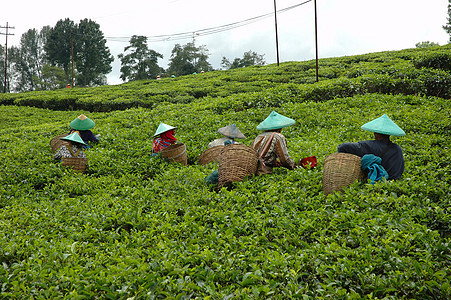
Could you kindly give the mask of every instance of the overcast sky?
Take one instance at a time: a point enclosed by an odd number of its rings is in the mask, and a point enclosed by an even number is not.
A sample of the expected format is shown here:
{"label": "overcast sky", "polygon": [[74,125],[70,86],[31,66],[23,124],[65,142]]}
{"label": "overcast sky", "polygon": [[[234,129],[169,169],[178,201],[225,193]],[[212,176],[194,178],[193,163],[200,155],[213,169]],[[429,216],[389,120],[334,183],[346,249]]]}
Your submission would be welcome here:
{"label": "overcast sky", "polygon": [[[112,72],[108,76],[108,84],[120,84],[120,62],[117,55],[123,52],[132,35],[142,35],[150,38],[149,48],[161,53],[164,57],[158,64],[167,69],[172,48],[177,44],[184,45],[195,38],[196,45],[205,45],[210,54],[209,61],[215,69],[220,69],[222,57],[227,57],[230,61],[250,50],[263,54],[267,64],[277,63],[275,36],[274,0],[146,0],[111,1],[101,0],[56,1],[52,0],[31,1],[27,0],[3,1],[0,13],[0,27],[7,24],[15,29],[9,29],[8,45],[18,45],[22,34],[32,28],[39,30],[45,25],[54,26],[58,20],[68,18],[77,23],[81,20],[87,18],[97,22],[107,41],[107,45],[115,59]],[[428,41],[443,45],[448,43],[449,37],[442,27],[447,23],[448,0],[317,0],[318,32],[318,48],[319,58],[334,57],[412,48],[419,42]],[[276,0],[277,11],[299,4],[303,5],[278,13],[277,18],[280,62],[291,61],[303,61],[315,58],[315,12],[313,0]],[[205,35],[204,29],[214,28],[263,16],[268,14],[266,18],[257,18],[254,22],[238,23],[239,27]],[[173,39],[174,34],[193,32],[183,39]],[[0,44],[5,45],[5,35],[0,35]],[[167,34],[168,39],[163,40],[155,37]],[[5,33],[4,28],[0,32]]]}

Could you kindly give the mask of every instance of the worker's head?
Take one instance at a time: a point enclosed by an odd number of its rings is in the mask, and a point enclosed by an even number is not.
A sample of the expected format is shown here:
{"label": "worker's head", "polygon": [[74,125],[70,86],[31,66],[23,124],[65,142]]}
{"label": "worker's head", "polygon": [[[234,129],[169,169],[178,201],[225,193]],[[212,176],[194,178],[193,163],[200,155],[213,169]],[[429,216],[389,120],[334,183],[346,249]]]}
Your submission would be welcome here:
{"label": "worker's head", "polygon": [[173,135],[174,134],[174,130],[177,128],[170,125],[160,122],[160,123],[156,131],[153,136],[154,137],[155,137],[162,134],[166,132],[172,131]]}
{"label": "worker's head", "polygon": [[284,116],[274,111],[272,111],[268,117],[257,126],[257,130],[270,131],[274,131],[279,130],[279,133],[281,129],[295,124],[295,120]]}
{"label": "worker's head", "polygon": [[375,132],[374,133],[375,140],[380,140],[389,141],[390,139],[390,135],[382,134]]}
{"label": "worker's head", "polygon": [[87,117],[83,114],[82,114],[77,117],[77,118],[70,122],[69,126],[73,129],[76,130],[87,130],[91,129],[95,126],[95,122]]}
{"label": "worker's head", "polygon": [[239,129],[235,124],[232,124],[218,129],[218,132],[225,136],[226,137],[233,139],[243,139],[247,138],[245,136]]}
{"label": "worker's head", "polygon": [[382,138],[382,136],[388,136],[392,135],[397,136],[404,136],[405,132],[394,122],[385,114],[380,117],[369,122],[361,126],[361,129],[369,131],[375,133],[375,138],[377,134],[381,134],[377,136],[378,138]]}
{"label": "worker's head", "polygon": [[70,144],[83,145],[87,145],[82,139],[78,131],[76,131],[71,134],[67,136],[61,138],[61,140],[64,140],[70,143]]}

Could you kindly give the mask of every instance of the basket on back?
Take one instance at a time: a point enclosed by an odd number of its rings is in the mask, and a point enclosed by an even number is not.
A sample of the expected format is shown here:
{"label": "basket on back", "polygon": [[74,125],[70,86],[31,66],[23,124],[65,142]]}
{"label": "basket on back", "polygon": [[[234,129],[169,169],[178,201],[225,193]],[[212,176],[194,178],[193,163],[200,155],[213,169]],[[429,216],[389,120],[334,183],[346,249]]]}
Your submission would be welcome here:
{"label": "basket on back", "polygon": [[65,166],[72,167],[73,170],[77,172],[83,173],[86,169],[88,159],[86,158],[82,158],[70,157],[72,158],[67,157],[63,157],[61,160],[62,165]]}
{"label": "basket on back", "polygon": [[357,180],[362,180],[366,177],[361,169],[361,158],[355,155],[346,153],[333,153],[326,157],[324,164],[323,173],[323,190],[326,196],[327,195],[336,191],[342,191],[342,188],[346,187],[350,185]]}
{"label": "basket on back", "polygon": [[69,146],[67,145],[69,145],[68,141],[62,140],[60,139],[63,137],[68,136],[68,134],[62,134],[57,136],[56,136],[50,140],[50,145],[52,149],[52,152],[54,153],[63,145]]}
{"label": "basket on back", "polygon": [[186,147],[184,143],[177,143],[172,145],[171,145],[163,149],[161,152],[162,157],[170,162],[177,163],[182,163],[183,165],[187,165],[187,156]]}
{"label": "basket on back", "polygon": [[240,144],[225,145],[221,153],[218,172],[218,188],[229,185],[233,182],[242,181],[247,176],[251,176],[256,173],[258,165],[258,155],[255,150],[248,146]]}
{"label": "basket on back", "polygon": [[205,165],[211,162],[215,162],[213,161],[219,162],[220,156],[222,151],[225,146],[223,145],[219,145],[208,149],[201,154],[198,159],[199,164],[201,165]]}

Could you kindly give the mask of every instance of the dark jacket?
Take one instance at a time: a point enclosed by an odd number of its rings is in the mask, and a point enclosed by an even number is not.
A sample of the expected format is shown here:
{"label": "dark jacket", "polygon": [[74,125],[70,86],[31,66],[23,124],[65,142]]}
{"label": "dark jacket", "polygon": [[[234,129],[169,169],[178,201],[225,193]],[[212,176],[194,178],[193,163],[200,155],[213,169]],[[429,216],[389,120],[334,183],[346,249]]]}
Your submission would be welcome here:
{"label": "dark jacket", "polygon": [[355,143],[344,143],[338,146],[337,151],[343,153],[348,153],[356,155],[362,157],[366,154],[372,154],[381,157],[382,161],[381,165],[382,165],[387,172],[389,176],[389,180],[399,179],[401,177],[404,170],[404,160],[402,150],[399,145],[395,144],[391,142],[387,144],[387,142],[382,140],[371,140],[367,141],[362,141]]}
{"label": "dark jacket", "polygon": [[[89,130],[78,130],[79,134],[80,132],[80,136],[85,143],[92,142],[98,142],[98,140],[93,133]],[[72,129],[69,133],[70,134],[75,131],[78,131],[76,130]]]}

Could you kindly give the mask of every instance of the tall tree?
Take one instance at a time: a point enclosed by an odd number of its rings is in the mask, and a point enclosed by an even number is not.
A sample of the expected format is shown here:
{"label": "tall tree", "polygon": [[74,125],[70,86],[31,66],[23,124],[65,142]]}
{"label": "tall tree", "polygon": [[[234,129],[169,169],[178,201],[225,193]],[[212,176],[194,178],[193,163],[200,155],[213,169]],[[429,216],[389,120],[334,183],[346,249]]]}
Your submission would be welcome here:
{"label": "tall tree", "polygon": [[265,65],[266,63],[264,59],[264,54],[262,55],[259,54],[250,50],[250,51],[244,53],[242,58],[235,58],[232,63],[225,57],[222,58],[222,62],[221,63],[222,67],[226,68],[227,69],[233,69],[252,66],[257,65]]}
{"label": "tall tree", "polygon": [[41,76],[34,78],[34,81],[36,86],[36,90],[53,90],[63,88],[66,86],[66,79],[64,70],[62,68],[54,66],[48,64],[44,64],[41,70]]}
{"label": "tall tree", "polygon": [[[46,55],[51,64],[60,67],[64,70],[67,82],[70,82],[71,75],[70,70],[71,70],[72,56],[71,50],[72,42],[75,44],[77,40],[73,39],[73,35],[77,28],[74,22],[67,18],[64,20],[59,20],[55,26],[49,31],[44,49],[45,49]],[[76,53],[76,48],[74,45],[74,56]]]}
{"label": "tall tree", "polygon": [[5,59],[4,61],[5,55],[5,49],[1,44],[0,46],[0,92],[1,94],[4,90],[4,77]]}
{"label": "tall tree", "polygon": [[168,72],[174,75],[184,75],[191,74],[195,72],[205,71],[209,71],[214,70],[208,61],[209,54],[208,50],[205,45],[199,46],[201,47],[196,47],[194,42],[190,42],[183,46],[176,44],[172,50],[171,55]]}
{"label": "tall tree", "polygon": [[443,26],[443,29],[447,32],[450,37],[449,39],[449,43],[451,43],[451,0],[448,0],[448,16],[447,20],[448,20],[447,24]]}
{"label": "tall tree", "polygon": [[124,81],[130,80],[128,81],[147,79],[155,78],[156,76],[164,71],[158,64],[158,58],[163,58],[163,55],[155,51],[148,48],[147,41],[147,37],[133,35],[130,40],[130,44],[124,48],[124,53],[119,54],[118,57],[121,61],[120,78]]}
{"label": "tall tree", "polygon": [[16,75],[15,90],[19,92],[26,91],[31,91],[37,89],[35,79],[40,79],[43,65],[45,63],[44,52],[45,37],[49,27],[45,27],[39,32],[35,29],[31,29],[29,30],[21,36],[20,45],[17,54],[13,57],[14,69],[14,73],[18,73]]}
{"label": "tall tree", "polygon": [[80,21],[76,33],[72,36],[76,41],[75,46],[76,50],[75,61],[77,72],[77,84],[83,86],[100,85],[106,83],[106,76],[112,69],[111,64],[114,60],[114,58],[106,45],[106,41],[99,25],[91,20],[85,19]]}
{"label": "tall tree", "polygon": [[[19,52],[18,47],[12,46],[7,48],[7,61],[6,72],[5,69],[5,53],[6,49],[4,47],[0,47],[4,51],[1,51],[1,57],[0,61],[1,65],[0,67],[1,71],[1,88],[2,88],[0,92],[6,91],[7,92],[15,91],[15,77],[18,75],[14,71],[14,65],[15,57],[17,57]],[[6,82],[6,90],[4,88]],[[6,80],[4,79],[6,74]]]}

